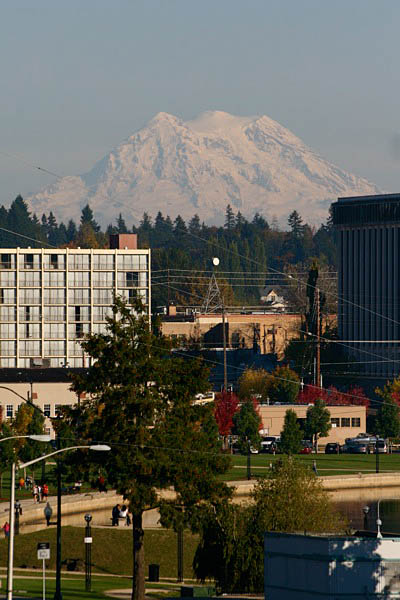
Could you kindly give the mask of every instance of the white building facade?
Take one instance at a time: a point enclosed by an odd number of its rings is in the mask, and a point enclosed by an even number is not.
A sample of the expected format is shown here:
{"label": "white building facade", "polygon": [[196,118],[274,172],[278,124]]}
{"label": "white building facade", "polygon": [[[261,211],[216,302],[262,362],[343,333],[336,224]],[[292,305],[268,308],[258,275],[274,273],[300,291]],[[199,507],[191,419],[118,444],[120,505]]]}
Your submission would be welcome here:
{"label": "white building facade", "polygon": [[29,368],[37,366],[82,368],[90,366],[90,358],[85,355],[79,342],[86,334],[105,332],[106,318],[112,314],[111,309],[115,295],[121,296],[128,303],[132,303],[136,295],[141,298],[150,316],[150,249],[136,249],[136,235],[131,246],[107,250],[95,249],[0,249],[0,368]]}
{"label": "white building facade", "polygon": [[264,572],[265,600],[350,600],[360,598],[372,600],[400,598],[400,537],[386,537],[382,539],[367,537],[344,537],[274,533],[267,532],[265,536],[265,563]]}

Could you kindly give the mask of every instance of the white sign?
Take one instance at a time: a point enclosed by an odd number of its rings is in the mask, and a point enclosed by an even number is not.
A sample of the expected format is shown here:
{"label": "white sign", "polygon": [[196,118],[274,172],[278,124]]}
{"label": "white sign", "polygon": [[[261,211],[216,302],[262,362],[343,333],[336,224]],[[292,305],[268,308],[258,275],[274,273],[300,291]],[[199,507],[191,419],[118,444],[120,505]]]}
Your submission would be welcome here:
{"label": "white sign", "polygon": [[85,537],[84,539],[84,543],[87,544],[91,544],[92,542],[92,537]]}
{"label": "white sign", "polygon": [[46,560],[50,559],[50,549],[38,549],[37,554],[38,559],[42,560]]}

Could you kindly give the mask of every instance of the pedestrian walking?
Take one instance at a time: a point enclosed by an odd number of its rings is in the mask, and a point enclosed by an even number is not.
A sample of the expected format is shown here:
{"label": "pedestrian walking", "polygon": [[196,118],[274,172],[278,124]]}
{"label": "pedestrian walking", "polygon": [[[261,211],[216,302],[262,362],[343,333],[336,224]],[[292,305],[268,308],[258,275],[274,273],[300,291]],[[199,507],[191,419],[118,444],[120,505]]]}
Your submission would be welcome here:
{"label": "pedestrian walking", "polygon": [[33,495],[34,502],[38,503],[39,502],[39,498],[38,487],[34,482],[32,489],[32,497]]}
{"label": "pedestrian walking", "polygon": [[48,493],[48,487],[47,483],[44,483],[42,487],[42,502],[47,501]]}
{"label": "pedestrian walking", "polygon": [[22,476],[19,480],[19,488],[20,490],[24,489],[25,485],[25,481],[23,477]]}
{"label": "pedestrian walking", "polygon": [[5,537],[9,537],[10,527],[9,523],[6,521],[2,527],[3,531],[4,531]]}
{"label": "pedestrian walking", "polygon": [[316,461],[315,459],[313,462],[313,472],[316,473],[314,474],[318,476],[318,473]]}
{"label": "pedestrian walking", "polygon": [[48,527],[50,524],[50,520],[53,512],[49,502],[48,501],[44,509],[44,513],[47,525]]}
{"label": "pedestrian walking", "polygon": [[38,491],[38,499],[37,501],[38,503],[42,501],[42,487],[39,483],[37,487]]}
{"label": "pedestrian walking", "polygon": [[112,512],[112,526],[119,526],[119,522],[120,512],[121,507],[118,503],[117,505],[113,507]]}

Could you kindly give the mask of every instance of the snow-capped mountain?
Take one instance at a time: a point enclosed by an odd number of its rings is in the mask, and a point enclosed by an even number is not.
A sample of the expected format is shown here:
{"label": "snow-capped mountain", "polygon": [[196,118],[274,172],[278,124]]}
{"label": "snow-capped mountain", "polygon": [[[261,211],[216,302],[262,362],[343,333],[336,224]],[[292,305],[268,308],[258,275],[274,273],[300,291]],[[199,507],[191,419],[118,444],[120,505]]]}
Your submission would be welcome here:
{"label": "snow-capped mountain", "polygon": [[345,171],[326,161],[288,130],[268,117],[237,117],[221,111],[209,111],[188,122],[166,113],[159,113],[144,127],[129,137],[96,164],[91,171],[79,176],[64,177],[29,198],[32,210],[38,214],[52,210],[60,220],[78,219],[83,206],[89,202],[97,219],[105,225],[114,221],[120,212],[128,223],[138,222],[145,211],[154,217],[158,211],[173,218],[180,214],[185,220],[197,213],[206,223],[222,223],[228,202],[237,211],[250,218],[258,211],[268,219],[275,215],[284,224],[289,213],[295,209],[309,222],[318,224],[326,219],[330,202],[339,196],[373,194],[381,192],[376,186],[368,181]]}

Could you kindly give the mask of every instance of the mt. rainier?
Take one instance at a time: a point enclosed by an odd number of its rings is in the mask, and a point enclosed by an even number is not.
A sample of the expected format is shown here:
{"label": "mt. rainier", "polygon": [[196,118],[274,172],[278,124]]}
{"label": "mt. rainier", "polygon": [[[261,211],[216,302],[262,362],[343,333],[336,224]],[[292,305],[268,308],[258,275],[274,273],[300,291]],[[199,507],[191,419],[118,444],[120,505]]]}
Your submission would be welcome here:
{"label": "mt. rainier", "polygon": [[79,218],[82,207],[89,202],[97,220],[105,225],[114,222],[120,212],[129,223],[138,223],[145,211],[154,217],[158,211],[173,218],[179,214],[187,220],[197,213],[206,223],[222,223],[227,203],[250,219],[257,211],[268,218],[275,216],[285,223],[289,213],[296,209],[307,222],[318,224],[326,219],[330,202],[340,196],[381,193],[379,189],[367,180],[351,174],[326,161],[288,130],[268,117],[237,117],[221,111],[208,111],[187,122],[167,113],[159,113],[144,127],[129,137],[96,164],[91,171],[82,175],[64,177],[28,199],[34,212],[38,214],[52,210],[59,219]]}

